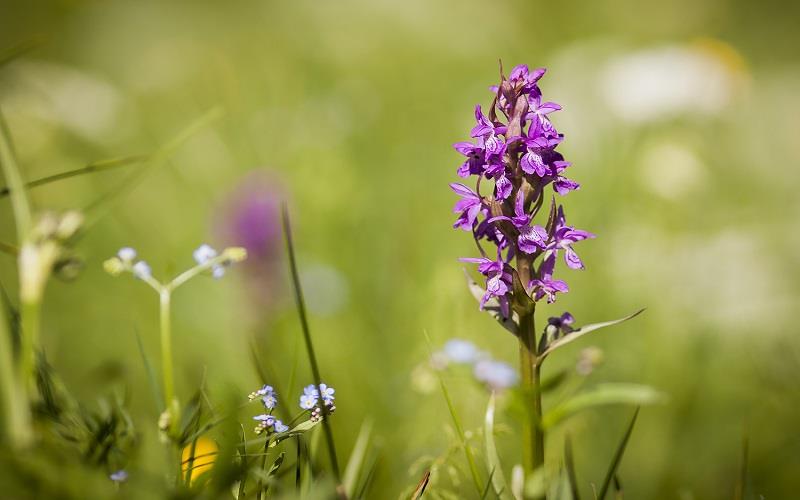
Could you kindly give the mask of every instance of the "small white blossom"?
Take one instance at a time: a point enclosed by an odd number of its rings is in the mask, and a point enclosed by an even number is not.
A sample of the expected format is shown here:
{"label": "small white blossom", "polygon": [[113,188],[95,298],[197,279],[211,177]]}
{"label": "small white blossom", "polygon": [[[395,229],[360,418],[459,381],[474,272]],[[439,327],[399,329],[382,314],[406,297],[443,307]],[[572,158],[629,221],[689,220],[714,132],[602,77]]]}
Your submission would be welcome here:
{"label": "small white blossom", "polygon": [[145,279],[150,278],[152,274],[150,266],[144,261],[140,261],[133,265],[132,270],[133,275],[137,278],[141,279]]}
{"label": "small white blossom", "polygon": [[207,244],[204,244],[199,247],[193,252],[193,257],[197,264],[202,265],[213,259],[218,255],[217,251]]}
{"label": "small white blossom", "polygon": [[123,247],[118,251],[117,255],[122,262],[126,263],[130,263],[136,258],[137,254],[136,250],[130,247]]}

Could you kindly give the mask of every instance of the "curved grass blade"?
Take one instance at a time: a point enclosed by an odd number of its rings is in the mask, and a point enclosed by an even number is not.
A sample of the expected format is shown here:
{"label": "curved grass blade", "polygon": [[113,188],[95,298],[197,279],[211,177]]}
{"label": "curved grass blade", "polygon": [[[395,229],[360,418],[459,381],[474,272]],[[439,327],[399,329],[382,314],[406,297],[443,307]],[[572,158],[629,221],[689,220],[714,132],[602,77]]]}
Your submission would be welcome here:
{"label": "curved grass blade", "polygon": [[615,476],[635,424],[640,410],[638,406],[633,415],[625,433],[615,452],[613,458],[597,496],[597,500],[604,500],[610,486]]}
{"label": "curved grass blade", "polygon": [[490,482],[496,496],[502,500],[512,500],[512,498],[500,461],[497,451],[494,435],[495,395],[493,391],[488,403],[484,421],[484,431],[486,454],[487,466],[490,470]]}
{"label": "curved grass blade", "polygon": [[561,338],[551,343],[539,356],[540,362],[544,360],[547,356],[555,350],[566,345],[591,332],[599,329],[619,324],[629,320],[641,314],[645,309],[643,308],[628,316],[615,320],[587,325],[584,326],[573,331]]}
{"label": "curved grass blade", "polygon": [[[165,164],[174,153],[190,138],[202,129],[218,119],[224,114],[222,108],[216,107],[208,111],[177,134],[174,138],[154,152],[145,166],[133,172],[116,188],[98,198],[85,208],[86,218],[83,229],[87,230],[99,220],[128,192],[132,191],[145,177],[150,171]],[[9,186],[12,190],[12,199],[14,186]]]}
{"label": "curved grass blade", "polygon": [[[29,189],[45,185],[62,180],[83,175],[100,172],[116,168],[146,161],[151,157],[147,155],[136,155],[132,156],[102,160],[90,163],[80,168],[62,172],[30,181],[25,184],[25,188]],[[0,197],[8,196],[12,192],[9,186],[0,189]]]}
{"label": "curved grass blade", "polygon": [[492,488],[493,484],[493,478],[495,473],[495,469],[493,467],[489,472],[489,476],[480,498],[483,500],[487,498],[489,492]]}
{"label": "curved grass blade", "polygon": [[577,484],[577,477],[574,464],[574,459],[571,439],[568,435],[565,440],[564,459],[564,466],[566,470],[569,487],[570,492],[573,500],[580,500],[579,490]]}
{"label": "curved grass blade", "polygon": [[30,205],[17,161],[12,139],[4,117],[0,110],[0,165],[7,184],[11,191],[11,201],[17,234],[17,245],[23,245],[29,233],[32,218]]}
{"label": "curved grass blade", "polygon": [[410,498],[410,500],[418,500],[422,497],[429,482],[431,473],[430,470],[426,470],[422,478],[415,489]]}
{"label": "curved grass blade", "polygon": [[[287,204],[283,202],[282,207],[282,222],[287,251],[292,282],[296,305],[300,319],[305,345],[315,384],[318,388],[322,382],[318,363],[316,358],[305,308],[304,300],[297,265]],[[339,468],[333,435],[328,416],[327,405],[321,405],[323,418],[322,422],[328,448],[331,465],[337,485],[341,485],[341,474]]]}
{"label": "curved grass blade", "polygon": [[369,444],[372,428],[372,420],[365,420],[362,425],[345,469],[343,480],[344,488],[348,498],[354,498],[357,482],[365,462],[366,455],[369,450]]}
{"label": "curved grass blade", "polygon": [[137,342],[138,349],[143,362],[152,394],[155,399],[157,411],[160,413],[164,411],[163,400],[160,387],[159,387],[156,374],[152,364],[149,359],[146,353],[140,336],[138,330],[134,330],[135,337]]}
{"label": "curved grass blade", "polygon": [[[463,447],[473,483],[476,489],[477,494],[481,496],[483,489],[483,484],[480,477],[475,459],[466,437],[459,417],[440,372],[436,371],[437,377],[457,434],[461,445]],[[430,340],[424,331],[427,345],[430,351]]]}
{"label": "curved grass blade", "polygon": [[639,406],[658,403],[665,400],[664,394],[646,385],[621,383],[604,383],[597,386],[593,389],[583,392],[550,410],[543,418],[543,424],[545,428],[550,428],[572,415],[585,409],[599,406],[617,404],[629,404]]}

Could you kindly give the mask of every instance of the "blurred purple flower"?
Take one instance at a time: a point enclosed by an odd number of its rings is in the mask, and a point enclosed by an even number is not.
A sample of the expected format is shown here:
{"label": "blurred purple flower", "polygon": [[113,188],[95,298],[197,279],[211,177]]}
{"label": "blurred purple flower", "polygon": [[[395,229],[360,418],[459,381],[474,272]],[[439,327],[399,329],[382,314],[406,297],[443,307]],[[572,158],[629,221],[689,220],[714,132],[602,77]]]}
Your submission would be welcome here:
{"label": "blurred purple flower", "polygon": [[215,221],[215,234],[228,246],[241,246],[247,250],[248,258],[243,264],[247,268],[247,272],[243,273],[251,290],[250,296],[261,306],[268,305],[278,293],[280,271],[280,260],[282,245],[282,238],[280,216],[280,206],[285,196],[280,183],[276,177],[266,171],[253,171],[243,176],[239,182],[224,196]]}

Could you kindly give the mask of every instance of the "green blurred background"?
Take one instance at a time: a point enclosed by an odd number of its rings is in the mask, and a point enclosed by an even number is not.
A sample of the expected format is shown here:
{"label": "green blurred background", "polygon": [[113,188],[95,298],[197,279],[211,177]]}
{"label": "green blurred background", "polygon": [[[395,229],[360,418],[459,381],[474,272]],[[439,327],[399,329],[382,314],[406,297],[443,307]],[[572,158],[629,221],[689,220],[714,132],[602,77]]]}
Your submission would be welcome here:
{"label": "green blurred background", "polygon": [[[583,272],[560,271],[572,290],[539,316],[571,311],[580,323],[611,319],[647,306],[643,317],[570,346],[549,367],[573,365],[581,348],[596,344],[606,357],[589,381],[635,381],[652,385],[669,395],[668,403],[644,409],[620,471],[628,498],[730,498],[740,464],[742,436],[750,438],[750,495],[792,499],[800,485],[800,349],[791,317],[800,304],[798,244],[800,121],[799,3],[774,0],[762,2],[709,0],[576,2],[382,1],[0,1],[0,49],[34,40],[39,46],[0,69],[0,103],[13,134],[24,177],[28,180],[83,166],[90,161],[153,152],[213,107],[225,114],[182,145],[168,163],[125,192],[75,248],[86,266],[76,281],[50,284],[44,308],[44,346],[66,386],[86,404],[116,388],[128,386],[132,411],[144,436],[143,462],[159,468],[154,407],[134,337],[139,330],[150,355],[158,357],[157,297],[141,283],[105,275],[101,263],[124,245],[134,246],[160,277],[190,266],[192,250],[204,241],[219,246],[228,241],[230,206],[251,187],[271,200],[284,195],[290,200],[300,261],[324,378],[337,388],[338,408],[333,424],[341,456],[348,454],[363,419],[374,419],[380,454],[372,498],[394,498],[420,476],[409,468],[419,457],[440,455],[448,447],[446,406],[419,373],[428,355],[423,330],[437,347],[451,337],[468,338],[500,359],[516,363],[516,341],[480,313],[465,287],[459,257],[475,253],[469,235],[451,229],[453,196],[448,187],[461,160],[449,145],[467,138],[474,104],[491,102],[487,86],[498,80],[497,61],[550,68],[541,84],[545,97],[565,106],[553,119],[566,139],[561,147],[583,189],[564,199],[571,222],[599,235],[578,248],[588,268]],[[260,384],[250,362],[249,343],[254,340],[276,376],[286,381],[297,357],[299,326],[286,283],[279,233],[272,232],[263,256],[216,282],[206,278],[179,290],[174,303],[179,392],[186,398],[204,375],[216,395],[234,388],[244,396]],[[583,482],[599,482],[631,411],[617,406],[580,416],[565,424],[576,443],[576,465]],[[40,187],[30,193],[39,209],[81,208],[117,188],[138,165]],[[458,372],[447,379],[468,428],[480,426],[487,393]],[[504,416],[509,432],[499,440],[508,467],[519,460],[514,419]],[[0,214],[0,239],[15,240],[10,206],[5,199]],[[0,258],[1,283],[14,290],[14,260]],[[300,362],[298,384],[311,382],[308,369]],[[561,454],[559,433],[551,439],[551,457]]]}

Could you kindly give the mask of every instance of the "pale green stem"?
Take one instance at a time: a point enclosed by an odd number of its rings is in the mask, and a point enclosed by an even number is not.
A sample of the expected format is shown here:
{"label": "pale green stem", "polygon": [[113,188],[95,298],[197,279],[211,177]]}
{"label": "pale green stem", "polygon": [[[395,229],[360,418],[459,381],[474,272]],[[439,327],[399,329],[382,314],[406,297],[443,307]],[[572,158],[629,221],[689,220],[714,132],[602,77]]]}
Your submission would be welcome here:
{"label": "pale green stem", "polygon": [[5,433],[12,447],[19,449],[29,445],[32,440],[31,419],[30,411],[21,380],[15,370],[10,332],[8,330],[8,323],[4,308],[0,306],[0,384],[2,384],[2,398],[4,414]]}
{"label": "pale green stem", "polygon": [[165,407],[170,415],[170,428],[175,430],[177,423],[179,408],[175,396],[172,351],[171,328],[171,292],[166,286],[160,290],[160,333],[163,383],[164,387]]}

